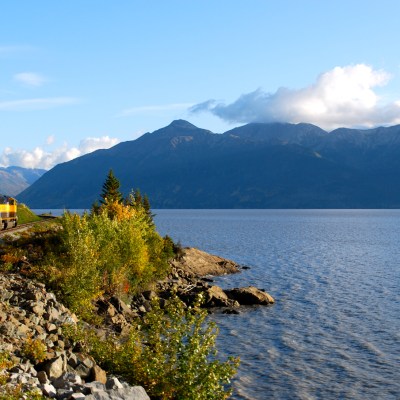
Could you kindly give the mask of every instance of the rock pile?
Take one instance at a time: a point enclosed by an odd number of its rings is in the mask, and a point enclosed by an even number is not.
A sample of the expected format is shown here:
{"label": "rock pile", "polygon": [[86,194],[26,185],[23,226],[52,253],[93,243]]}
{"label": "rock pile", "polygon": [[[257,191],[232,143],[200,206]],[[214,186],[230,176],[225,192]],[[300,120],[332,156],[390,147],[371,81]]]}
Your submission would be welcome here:
{"label": "rock pile", "polygon": [[97,314],[101,316],[106,326],[119,334],[125,335],[129,332],[131,325],[132,321],[140,316],[140,313],[138,309],[132,310],[127,304],[117,297],[112,297],[108,299],[103,297],[97,300],[95,307]]}
{"label": "rock pile", "polygon": [[176,293],[179,298],[187,304],[191,304],[200,293],[204,300],[203,306],[210,309],[217,307],[226,309],[223,312],[232,313],[238,313],[237,308],[241,305],[267,305],[275,303],[273,297],[264,291],[253,286],[225,290],[218,286],[213,284],[213,280],[205,276],[210,275],[216,276],[240,272],[240,267],[232,261],[206,253],[194,248],[184,248],[180,258],[172,262],[170,275],[166,279],[158,283],[156,292],[146,292],[136,298],[132,305],[132,309],[141,315],[150,309],[151,298],[157,295],[163,299],[168,299],[172,293]]}
{"label": "rock pile", "polygon": [[[85,354],[81,348],[64,336],[62,327],[67,324],[76,324],[79,319],[57,300],[54,294],[47,292],[44,285],[16,274],[0,274],[0,366],[2,353],[11,355],[12,366],[2,373],[0,368],[0,382],[7,380],[6,385],[0,386],[0,398],[4,391],[19,387],[25,392],[32,391],[47,397],[63,400],[85,399],[114,400],[122,399],[139,400],[150,399],[141,386],[130,386],[103,371],[92,357]],[[254,304],[266,305],[274,303],[274,299],[267,293],[254,287],[239,288],[224,290],[215,284],[205,275],[221,275],[239,272],[240,268],[234,262],[191,248],[183,249],[180,259],[172,261],[169,277],[158,283],[154,290],[146,291],[135,297],[129,306],[116,297],[100,298],[95,305],[98,314],[102,316],[106,325],[100,334],[105,334],[107,329],[123,335],[129,332],[133,320],[142,316],[151,309],[151,301],[156,296],[163,302],[170,298],[173,292],[187,304],[191,304],[200,293],[204,300],[204,306],[208,308],[222,308],[227,313],[237,313],[238,306]]]}
{"label": "rock pile", "polygon": [[31,391],[56,399],[97,399],[101,400],[116,399],[149,400],[148,396],[143,388],[138,386],[133,387],[119,381],[116,377],[108,376],[96,363],[93,358],[84,354],[65,338],[61,327],[65,324],[75,324],[77,320],[76,316],[56,300],[54,294],[47,292],[43,284],[35,282],[14,274],[0,274],[0,353],[11,355],[13,367],[6,371],[7,384],[0,388],[3,392],[19,387],[25,392]]}

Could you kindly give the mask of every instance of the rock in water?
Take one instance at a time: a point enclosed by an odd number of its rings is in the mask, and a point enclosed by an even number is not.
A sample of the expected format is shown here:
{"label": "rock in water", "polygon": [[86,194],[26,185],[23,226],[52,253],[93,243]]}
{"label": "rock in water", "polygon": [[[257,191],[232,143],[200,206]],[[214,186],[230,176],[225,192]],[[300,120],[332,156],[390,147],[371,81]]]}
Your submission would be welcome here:
{"label": "rock in water", "polygon": [[199,277],[207,275],[211,275],[215,276],[241,272],[237,264],[230,260],[209,254],[196,248],[184,248],[181,255],[178,260],[172,260],[172,266],[181,269],[195,276]]}
{"label": "rock in water", "polygon": [[250,305],[259,304],[264,305],[273,304],[274,300],[272,296],[265,292],[253,286],[248,286],[250,287],[237,288],[225,290],[225,292],[229,298],[238,301],[242,305]]}

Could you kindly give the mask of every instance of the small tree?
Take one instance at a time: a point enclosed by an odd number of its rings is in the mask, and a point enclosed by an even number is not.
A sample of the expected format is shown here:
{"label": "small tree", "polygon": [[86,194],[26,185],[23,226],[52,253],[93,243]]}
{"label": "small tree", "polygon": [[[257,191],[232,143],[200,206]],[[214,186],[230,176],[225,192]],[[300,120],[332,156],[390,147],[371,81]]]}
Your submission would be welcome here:
{"label": "small tree", "polygon": [[100,203],[104,205],[105,204],[115,202],[122,203],[123,197],[119,189],[120,187],[120,183],[118,179],[114,175],[111,168],[103,185],[103,190],[102,190]]}
{"label": "small tree", "polygon": [[143,198],[139,189],[136,189],[134,193],[135,205],[138,207],[142,206]]}
{"label": "small tree", "polygon": [[74,341],[79,341],[103,367],[113,373],[121,376],[132,384],[142,385],[153,399],[171,400],[225,400],[231,395],[231,379],[236,373],[240,359],[231,357],[224,361],[217,359],[216,339],[218,332],[217,325],[207,319],[207,312],[200,308],[201,298],[197,299],[193,307],[187,307],[178,297],[174,296],[161,306],[159,298],[153,299],[150,310],[143,319],[133,321],[129,334],[116,342],[112,337],[101,338],[92,330],[85,328],[70,327],[65,330],[65,334]]}
{"label": "small tree", "polygon": [[154,227],[154,218],[155,214],[152,213],[151,208],[150,201],[147,195],[142,196],[142,195],[139,189],[137,189],[134,191],[132,190],[125,200],[125,205],[132,207],[137,210],[144,210],[146,217],[146,221],[150,226]]}
{"label": "small tree", "polygon": [[144,195],[142,202],[142,204],[146,214],[148,224],[152,226],[154,225],[154,220],[155,214],[152,213],[149,199],[147,195]]}

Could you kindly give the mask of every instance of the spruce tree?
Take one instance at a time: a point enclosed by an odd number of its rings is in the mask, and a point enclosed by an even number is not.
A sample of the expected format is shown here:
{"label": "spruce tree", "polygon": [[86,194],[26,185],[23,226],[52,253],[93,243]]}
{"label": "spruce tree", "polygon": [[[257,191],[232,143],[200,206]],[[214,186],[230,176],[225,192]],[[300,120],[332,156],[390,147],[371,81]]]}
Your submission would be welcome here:
{"label": "spruce tree", "polygon": [[148,222],[150,225],[154,225],[153,219],[155,215],[151,212],[151,207],[149,199],[147,195],[144,195],[142,202],[142,204],[147,216]]}
{"label": "spruce tree", "polygon": [[100,204],[104,204],[116,201],[117,203],[122,203],[123,197],[119,189],[120,187],[120,183],[118,179],[114,175],[111,168],[103,185],[103,191],[102,189]]}
{"label": "spruce tree", "polygon": [[142,206],[143,198],[139,189],[136,189],[134,194],[135,202],[136,206],[138,207]]}

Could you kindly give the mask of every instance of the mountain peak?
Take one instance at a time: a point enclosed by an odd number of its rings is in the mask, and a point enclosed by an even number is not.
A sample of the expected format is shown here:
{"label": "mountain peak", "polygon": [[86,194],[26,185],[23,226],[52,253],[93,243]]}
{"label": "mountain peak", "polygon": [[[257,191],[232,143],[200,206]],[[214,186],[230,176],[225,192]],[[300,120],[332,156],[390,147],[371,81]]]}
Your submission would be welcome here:
{"label": "mountain peak", "polygon": [[172,121],[169,127],[177,128],[192,129],[197,129],[197,127],[189,122],[185,120],[181,119],[176,120]]}
{"label": "mountain peak", "polygon": [[210,132],[199,128],[189,122],[185,120],[180,119],[172,121],[168,126],[157,130],[149,134],[149,136],[145,135],[143,136],[152,137],[159,137],[170,138],[178,136],[188,136],[197,135],[201,132]]}

